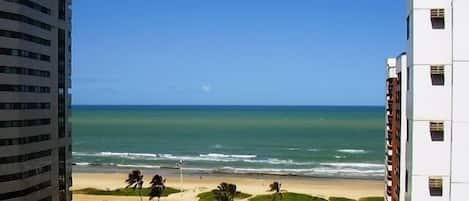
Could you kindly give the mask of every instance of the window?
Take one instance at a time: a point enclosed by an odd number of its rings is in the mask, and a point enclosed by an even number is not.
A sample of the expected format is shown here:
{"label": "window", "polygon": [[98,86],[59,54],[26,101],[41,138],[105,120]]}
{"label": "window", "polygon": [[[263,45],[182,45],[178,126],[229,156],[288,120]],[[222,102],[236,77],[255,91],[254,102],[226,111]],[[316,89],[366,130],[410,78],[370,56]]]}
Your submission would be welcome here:
{"label": "window", "polygon": [[407,73],[406,77],[407,83],[407,91],[410,90],[410,84],[411,86],[410,79],[410,69],[408,66],[406,69]]}
{"label": "window", "polygon": [[432,28],[435,29],[445,29],[445,10],[443,9],[431,9],[431,18]]}
{"label": "window", "polygon": [[28,0],[6,0],[4,1],[20,4],[22,5],[30,8],[43,13],[46,14],[50,15],[51,11],[50,9],[32,1]]}
{"label": "window", "polygon": [[59,10],[58,14],[58,18],[62,20],[65,20],[66,12],[66,5],[65,0],[59,0],[58,10]]}
{"label": "window", "polygon": [[407,32],[406,30],[407,37],[407,40],[411,39],[410,38],[410,16],[408,16],[406,20],[407,26],[406,24],[407,28]]}
{"label": "window", "polygon": [[35,43],[46,46],[50,46],[51,45],[51,41],[46,39],[35,36],[28,34],[14,31],[4,30],[0,30],[0,36],[10,38],[18,39]]}
{"label": "window", "polygon": [[37,53],[19,49],[0,48],[0,55],[4,55],[13,56],[23,57],[31,59],[44,61],[49,62],[50,62],[50,56]]}
{"label": "window", "polygon": [[445,75],[444,66],[442,65],[435,65],[431,66],[431,75],[432,85],[437,86],[441,86],[445,84]]}
{"label": "window", "polygon": [[19,197],[22,197],[35,192],[40,191],[43,189],[50,187],[52,183],[50,182],[52,181],[47,181],[30,187],[22,190],[12,192],[2,193],[0,195],[0,200],[7,200]]}
{"label": "window", "polygon": [[406,136],[406,142],[409,142],[409,137],[411,133],[410,132],[410,123],[408,122],[410,122],[407,118],[406,125],[406,133],[407,131]]}
{"label": "window", "polygon": [[0,103],[0,110],[37,110],[46,109],[50,109],[51,104],[49,103]]}
{"label": "window", "polygon": [[43,167],[30,170],[25,172],[21,172],[12,174],[4,175],[0,175],[0,182],[5,182],[18,180],[25,179],[38,175],[50,172],[51,170],[51,165],[48,165]]}
{"label": "window", "polygon": [[58,165],[58,173],[59,191],[65,191],[67,186],[66,183],[67,168],[66,163],[66,147],[60,147],[58,150],[58,160],[59,158]]}
{"label": "window", "polygon": [[429,185],[430,195],[433,196],[437,196],[441,197],[443,194],[443,181],[441,177],[430,177],[429,180]]}
{"label": "window", "polygon": [[10,20],[17,21],[31,25],[45,30],[51,31],[52,27],[51,25],[47,24],[37,20],[30,18],[26,16],[14,13],[0,11],[0,18],[2,19],[6,19]]}
{"label": "window", "polygon": [[408,192],[408,188],[409,184],[408,185],[409,179],[408,170],[406,170],[405,181],[405,192]]}
{"label": "window", "polygon": [[26,75],[31,76],[46,77],[50,77],[50,72],[48,71],[39,70],[27,68],[20,67],[14,66],[0,66],[0,73],[9,74]]}
{"label": "window", "polygon": [[0,91],[5,92],[17,92],[34,93],[50,93],[50,87],[35,86],[21,85],[0,85]]}
{"label": "window", "polygon": [[26,137],[14,138],[0,139],[0,147],[3,146],[21,145],[33,143],[41,142],[50,140],[50,135],[48,134],[42,134],[44,135],[39,135]]}
{"label": "window", "polygon": [[[65,96],[67,92],[66,87],[66,76],[67,78],[66,69],[66,48],[65,50],[66,44],[66,31],[62,29],[58,29],[58,33],[57,37],[58,41],[58,94],[58,102],[57,106],[58,114],[58,135],[60,139],[66,136],[66,110],[67,100]],[[65,1],[61,0],[63,4],[65,7]]]}
{"label": "window", "polygon": [[21,162],[23,162],[32,160],[45,157],[51,156],[52,152],[49,148],[49,150],[46,150],[38,152],[30,153],[22,155],[10,156],[4,157],[0,157],[0,164],[23,163]]}
{"label": "window", "polygon": [[442,122],[430,122],[430,132],[432,140],[433,141],[444,141],[444,123]]}
{"label": "window", "polygon": [[4,121],[0,121],[0,128],[4,128],[19,127],[29,127],[36,126],[49,125],[51,121],[50,119],[33,119],[29,120],[18,120]]}

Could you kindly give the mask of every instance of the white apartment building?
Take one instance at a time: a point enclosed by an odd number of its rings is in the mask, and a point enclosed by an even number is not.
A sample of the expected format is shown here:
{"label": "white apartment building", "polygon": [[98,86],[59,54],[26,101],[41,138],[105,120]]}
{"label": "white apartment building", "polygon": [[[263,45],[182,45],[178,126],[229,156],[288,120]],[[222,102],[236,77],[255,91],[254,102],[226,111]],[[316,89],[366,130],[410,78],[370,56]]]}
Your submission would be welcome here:
{"label": "white apartment building", "polygon": [[68,119],[70,112],[70,96],[69,92],[71,67],[71,0],[0,0],[0,201],[71,201],[71,193],[69,188],[72,182],[71,177],[71,129]]}
{"label": "white apartment building", "polygon": [[[400,103],[402,111],[400,129],[400,168],[398,192],[386,197],[388,201],[467,201],[467,194],[469,190],[469,160],[467,156],[469,143],[469,0],[408,0],[408,33],[407,66],[401,68],[397,67],[400,62],[396,61],[396,74],[402,73],[397,82],[403,85],[407,83],[407,87],[401,86],[402,94]],[[403,134],[407,132],[407,137],[403,141]],[[405,104],[405,109],[401,106]],[[405,160],[405,165],[401,162]]]}

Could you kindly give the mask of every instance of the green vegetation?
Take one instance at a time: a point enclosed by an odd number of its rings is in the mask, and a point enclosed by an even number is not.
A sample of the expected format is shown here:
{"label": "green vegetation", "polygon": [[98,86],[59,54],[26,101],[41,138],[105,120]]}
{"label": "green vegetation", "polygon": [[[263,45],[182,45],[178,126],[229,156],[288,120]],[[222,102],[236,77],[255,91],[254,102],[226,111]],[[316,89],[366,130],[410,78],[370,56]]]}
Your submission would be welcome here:
{"label": "green vegetation", "polygon": [[384,197],[368,197],[366,198],[362,198],[358,200],[360,201],[384,201]]}
{"label": "green vegetation", "polygon": [[347,198],[339,197],[331,197],[330,196],[329,201],[355,201],[357,200]]}
{"label": "green vegetation", "polygon": [[222,182],[221,184],[217,186],[217,189],[215,189],[209,192],[202,193],[198,195],[199,201],[232,201],[236,199],[243,199],[251,197],[253,195],[243,193],[238,191],[237,192],[237,187],[235,184],[225,183],[227,182]]}
{"label": "green vegetation", "polygon": [[[139,192],[138,191],[131,188],[123,188],[112,190],[103,190],[92,188],[84,188],[86,189],[82,189],[73,191],[73,193],[80,194],[101,195],[125,196],[139,196]],[[161,197],[165,197],[171,194],[180,192],[178,191],[180,190],[169,187],[166,187]],[[149,188],[142,188],[142,196],[149,196],[151,189]]]}
{"label": "green vegetation", "polygon": [[[213,191],[209,191],[211,192],[207,192],[199,194],[197,197],[199,197],[199,201],[214,201],[216,200],[215,196],[215,192]],[[252,196],[253,195],[243,193],[241,192],[237,192],[234,198],[237,199],[244,199]]]}
{"label": "green vegetation", "polygon": [[[313,197],[309,195],[304,194],[290,193],[282,193],[282,197],[281,201],[327,201],[327,200],[323,198]],[[273,199],[273,195],[259,195],[248,200],[251,201],[272,201]],[[367,198],[362,198],[357,201],[384,201],[384,197],[365,197]],[[347,198],[339,197],[331,197],[330,196],[329,201],[355,201],[357,200]]]}
{"label": "green vegetation", "polygon": [[[327,201],[326,199],[315,197],[309,196],[311,195],[292,193],[282,193],[282,201]],[[273,195],[260,195],[253,198],[249,199],[249,201],[272,201],[273,199]]]}

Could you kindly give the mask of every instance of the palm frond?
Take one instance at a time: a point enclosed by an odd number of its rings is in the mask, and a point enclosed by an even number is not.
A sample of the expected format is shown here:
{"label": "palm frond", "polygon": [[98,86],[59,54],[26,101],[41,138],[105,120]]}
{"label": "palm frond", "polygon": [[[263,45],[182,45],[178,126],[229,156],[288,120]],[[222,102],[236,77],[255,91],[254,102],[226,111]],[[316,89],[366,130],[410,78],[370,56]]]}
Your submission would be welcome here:
{"label": "palm frond", "polygon": [[134,189],[138,188],[141,189],[143,185],[143,177],[144,177],[140,170],[133,170],[128,174],[128,178],[125,181],[127,184],[126,188],[132,187]]}
{"label": "palm frond", "polygon": [[164,183],[167,181],[161,176],[157,174],[152,178],[152,179],[150,182],[151,186],[151,190],[149,194],[149,199],[151,200],[156,197],[159,201],[159,199],[163,193],[166,188]]}

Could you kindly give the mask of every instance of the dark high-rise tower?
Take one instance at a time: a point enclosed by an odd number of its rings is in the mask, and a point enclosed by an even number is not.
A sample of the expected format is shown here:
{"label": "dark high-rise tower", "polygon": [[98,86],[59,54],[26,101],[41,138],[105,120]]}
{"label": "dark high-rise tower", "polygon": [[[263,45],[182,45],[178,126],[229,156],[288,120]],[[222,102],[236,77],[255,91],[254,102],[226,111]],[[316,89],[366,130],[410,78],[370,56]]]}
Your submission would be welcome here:
{"label": "dark high-rise tower", "polygon": [[71,0],[0,0],[0,200],[17,201],[71,201],[71,194],[69,188],[72,182],[71,175],[71,128],[69,123],[71,95],[69,94],[71,69]]}

